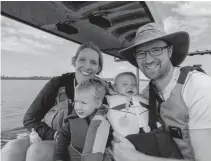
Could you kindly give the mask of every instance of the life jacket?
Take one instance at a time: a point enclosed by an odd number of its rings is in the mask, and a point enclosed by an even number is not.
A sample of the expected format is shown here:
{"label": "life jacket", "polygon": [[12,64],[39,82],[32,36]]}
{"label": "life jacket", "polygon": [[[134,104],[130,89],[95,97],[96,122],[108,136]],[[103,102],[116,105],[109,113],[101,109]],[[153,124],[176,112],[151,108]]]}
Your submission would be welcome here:
{"label": "life jacket", "polygon": [[108,104],[109,104],[109,109],[107,115],[107,117],[113,129],[117,132],[124,136],[130,135],[131,134],[135,134],[139,133],[141,127],[142,128],[147,132],[149,131],[148,120],[148,114],[149,116],[148,107],[148,100],[143,99],[142,97],[138,95],[131,98],[121,95],[113,95],[109,96],[106,96]]}
{"label": "life jacket", "polygon": [[64,124],[64,120],[67,116],[68,112],[68,107],[71,103],[71,101],[72,100],[68,99],[66,92],[65,87],[60,87],[58,91],[58,93],[55,102],[54,106],[47,112],[43,119],[44,122],[50,127],[55,130],[59,131],[60,129]]}
{"label": "life jacket", "polygon": [[[72,101],[74,98],[74,86],[76,85],[75,78],[75,73],[66,73],[62,75],[62,79],[61,84],[64,85],[60,87],[57,94],[54,105],[51,109],[47,112],[42,121],[44,122],[50,127],[55,130],[59,131],[60,129],[64,124],[64,120],[67,116],[69,114],[73,112],[73,101]],[[68,98],[69,95],[70,98]],[[68,96],[67,95],[68,93]]]}
{"label": "life jacket", "polygon": [[171,133],[171,135],[179,148],[184,158],[190,160],[194,161],[195,159],[194,154],[191,143],[190,138],[188,123],[189,121],[189,112],[187,107],[183,99],[182,94],[182,89],[184,84],[187,79],[189,79],[188,73],[191,71],[196,70],[203,72],[196,67],[191,67],[187,66],[189,67],[184,67],[180,69],[180,74],[176,85],[171,93],[170,97],[165,101],[166,102],[161,103],[159,111],[160,111],[160,115],[162,119],[165,123],[165,129]]}
{"label": "life jacket", "polygon": [[105,117],[98,113],[96,113],[89,125],[86,119],[82,119],[77,116],[73,114],[64,119],[68,121],[70,126],[71,140],[70,144],[68,148],[69,154],[70,159],[73,161],[102,161],[104,157],[104,153],[108,138],[109,134],[110,125],[106,119],[105,118]]}

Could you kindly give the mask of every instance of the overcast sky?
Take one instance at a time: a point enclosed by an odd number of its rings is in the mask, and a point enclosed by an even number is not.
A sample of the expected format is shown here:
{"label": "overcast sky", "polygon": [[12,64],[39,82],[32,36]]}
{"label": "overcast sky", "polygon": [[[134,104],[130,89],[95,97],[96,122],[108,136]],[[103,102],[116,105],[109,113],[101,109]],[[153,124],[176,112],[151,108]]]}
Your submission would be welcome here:
{"label": "overcast sky", "polygon": [[[61,75],[62,73],[74,71],[74,69],[70,64],[70,59],[77,49],[78,45],[68,41],[46,33],[1,16],[1,75],[12,76],[52,76]],[[160,14],[164,24],[165,30],[169,33],[176,31],[183,30],[189,32],[191,41],[190,46],[190,51],[203,50],[211,50],[211,2],[198,2],[154,2],[161,12]],[[105,62],[105,67],[101,75],[103,77],[113,77],[118,73],[124,71],[131,71],[135,72],[135,68],[126,62],[116,63],[113,61],[113,57],[106,55],[104,56]],[[202,64],[206,72],[211,76],[211,55],[207,55],[205,56],[200,56],[188,57],[182,65]]]}

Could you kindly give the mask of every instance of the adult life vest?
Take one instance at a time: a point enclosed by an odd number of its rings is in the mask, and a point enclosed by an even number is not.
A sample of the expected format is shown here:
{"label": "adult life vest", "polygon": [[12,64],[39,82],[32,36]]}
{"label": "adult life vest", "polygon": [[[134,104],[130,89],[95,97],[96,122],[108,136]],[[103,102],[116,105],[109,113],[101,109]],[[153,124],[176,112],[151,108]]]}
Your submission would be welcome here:
{"label": "adult life vest", "polygon": [[54,106],[47,112],[43,119],[44,122],[50,127],[55,130],[59,131],[60,129],[64,124],[64,120],[67,116],[68,112],[68,107],[70,103],[71,105],[70,99],[68,99],[65,89],[65,87],[60,87],[58,91],[58,93],[55,102]]}
{"label": "adult life vest", "polygon": [[160,108],[160,115],[165,124],[165,129],[170,132],[170,133],[180,150],[184,158],[190,160],[194,161],[194,155],[193,150],[191,144],[189,130],[188,124],[189,120],[189,112],[181,94],[182,94],[182,89],[185,82],[188,78],[188,72],[199,69],[192,67],[187,66],[189,67],[184,67],[180,69],[180,74],[176,85],[171,93],[170,97],[164,102],[161,103]]}
{"label": "adult life vest", "polygon": [[87,121],[88,120],[79,118],[76,114],[72,114],[66,118],[65,121],[68,121],[70,126],[71,140],[70,144],[68,148],[69,156],[71,161],[102,161],[104,158],[104,153],[106,146],[107,141],[109,134],[110,125],[104,116],[97,114],[93,117],[89,125]]}

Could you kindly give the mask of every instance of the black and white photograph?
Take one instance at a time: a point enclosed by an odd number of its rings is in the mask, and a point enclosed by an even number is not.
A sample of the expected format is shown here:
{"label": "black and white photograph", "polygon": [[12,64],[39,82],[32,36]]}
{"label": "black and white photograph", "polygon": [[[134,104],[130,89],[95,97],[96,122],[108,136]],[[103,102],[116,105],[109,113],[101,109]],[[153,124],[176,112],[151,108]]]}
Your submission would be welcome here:
{"label": "black and white photograph", "polygon": [[211,137],[211,1],[1,1],[1,115],[1,161],[7,161],[210,161]]}

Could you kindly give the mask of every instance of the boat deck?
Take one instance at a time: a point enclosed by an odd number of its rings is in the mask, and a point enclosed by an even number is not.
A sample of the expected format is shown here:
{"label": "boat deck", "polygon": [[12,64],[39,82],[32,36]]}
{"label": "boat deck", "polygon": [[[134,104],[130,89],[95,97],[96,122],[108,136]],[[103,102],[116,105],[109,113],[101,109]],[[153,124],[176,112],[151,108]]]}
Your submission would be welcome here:
{"label": "boat deck", "polygon": [[1,148],[9,141],[17,138],[17,135],[25,133],[29,133],[29,132],[26,128],[22,127],[18,127],[20,128],[16,128],[11,130],[3,131],[1,131]]}

